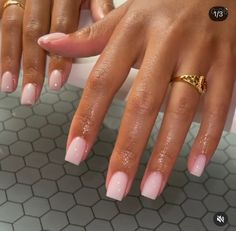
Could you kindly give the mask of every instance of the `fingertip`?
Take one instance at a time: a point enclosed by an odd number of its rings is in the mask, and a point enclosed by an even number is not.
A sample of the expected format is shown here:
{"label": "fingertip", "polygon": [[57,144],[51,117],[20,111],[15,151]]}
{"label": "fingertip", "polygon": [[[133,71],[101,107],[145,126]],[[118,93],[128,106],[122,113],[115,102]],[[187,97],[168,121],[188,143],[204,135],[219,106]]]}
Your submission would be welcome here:
{"label": "fingertip", "polygon": [[62,39],[66,38],[68,35],[64,33],[60,33],[56,32],[58,33],[53,33],[42,36],[37,40],[38,45],[43,46],[51,42]]}
{"label": "fingertip", "polygon": [[188,170],[190,173],[191,174],[195,176],[200,177],[203,173],[205,169],[207,161],[206,155],[202,154],[197,154],[195,155],[190,155],[188,162]]}

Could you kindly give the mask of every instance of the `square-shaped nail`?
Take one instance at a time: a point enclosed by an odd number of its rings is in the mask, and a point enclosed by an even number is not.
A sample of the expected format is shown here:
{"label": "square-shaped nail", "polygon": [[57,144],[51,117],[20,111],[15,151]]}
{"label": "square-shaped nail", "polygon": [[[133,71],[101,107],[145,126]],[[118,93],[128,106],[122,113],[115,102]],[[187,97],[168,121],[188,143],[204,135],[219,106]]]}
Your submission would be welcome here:
{"label": "square-shaped nail", "polygon": [[1,84],[1,91],[4,92],[8,93],[12,92],[14,87],[13,76],[10,72],[6,71],[8,72],[6,72],[2,75]]}
{"label": "square-shaped nail", "polygon": [[24,105],[31,105],[35,104],[36,98],[36,88],[35,84],[29,83],[25,85],[22,92],[21,100],[21,104]]}
{"label": "square-shaped nail", "polygon": [[202,174],[205,168],[206,162],[206,156],[202,154],[198,155],[191,169],[190,168],[190,173],[193,175],[200,177]]}
{"label": "square-shaped nail", "polygon": [[119,171],[115,173],[114,173],[111,178],[108,185],[106,196],[111,198],[114,199],[121,201],[125,195],[126,190],[128,182],[128,177],[126,173]]}
{"label": "square-shaped nail", "polygon": [[49,78],[49,86],[51,90],[59,90],[61,88],[62,84],[62,75],[61,71],[57,70],[56,70],[52,71],[52,72]]}
{"label": "square-shaped nail", "polygon": [[143,186],[141,194],[146,197],[154,200],[155,199],[156,199],[159,194],[160,194],[163,182],[163,178],[161,173],[159,172],[151,172],[148,177],[147,177]]}
{"label": "square-shaped nail", "polygon": [[66,154],[65,160],[76,165],[79,165],[83,158],[85,154],[86,150],[86,142],[83,138],[79,137],[75,137],[77,138],[74,138],[69,146],[69,147]]}

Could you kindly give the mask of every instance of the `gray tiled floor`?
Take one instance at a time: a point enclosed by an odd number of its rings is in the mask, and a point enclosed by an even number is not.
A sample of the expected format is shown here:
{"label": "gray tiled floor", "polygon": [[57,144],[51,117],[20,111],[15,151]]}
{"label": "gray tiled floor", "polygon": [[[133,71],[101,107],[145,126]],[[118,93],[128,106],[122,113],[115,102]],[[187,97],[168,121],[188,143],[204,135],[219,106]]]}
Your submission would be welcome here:
{"label": "gray tiled floor", "polygon": [[[162,115],[159,116],[146,150],[142,159],[140,168],[131,191],[127,198],[121,202],[117,202],[105,197],[104,183],[109,157],[115,141],[123,108],[123,102],[114,101],[105,119],[97,141],[87,161],[83,163],[78,167],[64,162],[66,140],[71,119],[81,96],[81,91],[74,87],[66,86],[59,93],[51,92],[45,86],[39,103],[32,108],[20,106],[19,99],[20,87],[15,93],[10,95],[0,94],[0,158],[1,162],[0,181],[0,231],[35,231],[39,230],[56,231],[80,231],[84,230],[95,231],[107,231],[111,230],[120,231],[138,230],[143,231],[147,230],[168,231],[200,231],[207,230],[211,231],[224,230],[231,231],[236,229],[236,136],[225,132],[215,154],[204,175],[200,178],[193,177],[186,170],[186,158],[199,127],[197,124],[193,124],[177,161],[175,169],[169,180],[168,185],[161,197],[154,201],[140,196],[139,184],[154,141],[155,135],[159,128]],[[216,211],[225,211],[229,217],[229,224],[223,227],[217,227],[213,222],[213,217]]]}

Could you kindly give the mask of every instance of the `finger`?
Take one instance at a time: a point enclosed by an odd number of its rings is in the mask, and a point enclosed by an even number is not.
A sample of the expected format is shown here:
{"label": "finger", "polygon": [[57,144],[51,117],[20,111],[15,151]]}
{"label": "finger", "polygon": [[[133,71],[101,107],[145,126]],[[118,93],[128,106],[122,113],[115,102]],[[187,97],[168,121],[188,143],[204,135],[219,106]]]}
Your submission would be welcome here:
{"label": "finger", "polygon": [[[142,195],[151,199],[155,199],[162,191],[172,170],[182,146],[196,111],[200,96],[197,90],[187,83],[181,82],[174,82],[173,84],[171,93],[169,98],[160,130],[144,175],[141,184],[141,191]],[[208,71],[210,56],[204,51],[207,50],[205,46],[201,47],[196,44],[196,48],[186,53],[179,59],[183,60],[175,74],[177,76],[188,73],[191,73],[205,76]],[[202,57],[205,57],[205,62],[202,62]],[[191,49],[185,49],[189,51]]]}
{"label": "finger", "polygon": [[38,100],[43,85],[45,73],[46,57],[46,53],[37,43],[38,38],[44,34],[48,33],[49,29],[50,14],[51,8],[51,0],[37,1],[31,0],[27,0],[25,10],[23,25],[23,80],[23,87],[21,99],[21,103],[25,105],[32,105]]}
{"label": "finger", "polygon": [[[177,47],[170,46],[174,42],[166,41],[163,43],[159,42],[157,46],[154,42],[151,43],[146,51],[144,60],[130,92],[127,105],[125,109],[116,143],[110,160],[106,183],[107,191],[107,196],[120,201],[129,191],[139,165],[140,159],[146,145],[167,89],[169,81],[175,65],[176,59],[176,53]],[[157,41],[161,41],[159,37]]]}
{"label": "finger", "polygon": [[200,128],[194,143],[191,150],[188,162],[188,168],[191,174],[198,176],[201,176],[203,172],[205,167],[211,158],[215,151],[219,142],[224,128],[231,99],[234,85],[235,77],[235,59],[231,53],[233,53],[228,49],[222,49],[218,59],[213,65],[209,74],[208,83],[208,89],[206,94],[204,98],[204,103],[201,124]]}
{"label": "finger", "polygon": [[0,0],[0,19],[2,17],[3,9],[3,8],[5,1],[4,0]]}
{"label": "finger", "polygon": [[[76,31],[78,26],[79,16],[79,10],[81,1],[75,0],[70,1],[58,0],[54,0],[52,13],[51,28],[51,33],[56,32],[70,33]],[[49,87],[53,90],[59,90],[64,84],[68,78],[69,74],[71,70],[73,60],[70,58],[64,58],[61,56],[51,54],[51,59],[49,63]]]}
{"label": "finger", "polygon": [[106,17],[98,22],[93,24],[78,31],[74,33],[67,35],[60,33],[56,33],[49,35],[44,36],[38,40],[41,47],[42,47],[50,52],[67,57],[85,57],[97,55],[101,53],[111,36],[114,30],[118,23],[126,12],[130,3],[129,0],[127,3],[118,8],[114,10]]}
{"label": "finger", "polygon": [[114,7],[113,0],[91,0],[90,6],[92,17],[95,20],[93,21],[97,21],[105,17],[108,13],[114,9]]}
{"label": "finger", "polygon": [[[4,92],[8,92],[8,93],[12,92],[16,89],[17,85],[21,59],[22,47],[22,26],[24,10],[20,7],[16,5],[10,5],[5,8],[2,19],[2,29],[1,52],[1,74],[2,72],[1,81],[1,91]],[[22,5],[24,2],[22,0]]]}
{"label": "finger", "polygon": [[[87,157],[88,152],[95,141],[101,124],[107,110],[114,96],[125,80],[129,72],[130,68],[134,62],[140,49],[140,44],[135,41],[133,43],[133,47],[131,48],[128,41],[133,41],[138,29],[133,33],[128,33],[127,28],[124,28],[119,24],[112,37],[117,39],[111,39],[106,48],[101,55],[98,61],[92,71],[89,77],[77,110],[71,124],[67,144],[67,149],[66,160],[74,164],[78,164]],[[124,34],[119,32],[124,29]]]}

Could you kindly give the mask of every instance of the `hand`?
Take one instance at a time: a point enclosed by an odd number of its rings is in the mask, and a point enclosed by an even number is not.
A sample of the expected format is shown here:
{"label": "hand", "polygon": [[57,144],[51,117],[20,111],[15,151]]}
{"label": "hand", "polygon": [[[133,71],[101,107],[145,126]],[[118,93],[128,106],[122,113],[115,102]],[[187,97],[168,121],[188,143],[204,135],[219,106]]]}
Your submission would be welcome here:
{"label": "hand", "polygon": [[[236,46],[236,1],[213,0],[209,1],[167,0],[151,1],[133,0],[126,3],[99,22],[89,27],[70,35],[65,35],[57,39],[48,39],[46,43],[42,42],[41,46],[50,51],[67,57],[86,56],[102,52],[99,59],[91,72],[78,107],[72,122],[68,138],[66,160],[78,164],[86,158],[89,150],[95,142],[101,123],[114,96],[125,80],[130,69],[134,64],[141,68],[133,84],[121,123],[116,143],[110,160],[106,183],[107,191],[107,196],[120,200],[129,192],[140,161],[161,105],[166,94],[171,78],[185,74],[205,75],[208,83],[208,90],[203,96],[204,103],[200,129],[191,150],[189,155],[188,166],[189,172],[199,177],[213,154],[219,142],[226,119],[235,80]],[[161,127],[142,180],[141,187],[142,195],[154,199],[163,191],[185,139],[201,98],[199,92],[192,86],[184,82],[174,82],[172,86]],[[229,16],[225,21],[219,22],[212,21],[208,15],[209,10],[215,5],[223,5],[229,9]]]}
{"label": "hand", "polygon": [[[21,104],[31,105],[35,103],[39,97],[41,92],[45,76],[46,58],[46,52],[36,43],[39,37],[49,32],[58,32],[69,33],[74,31],[78,28],[80,9],[84,7],[90,8],[94,20],[98,20],[104,17],[107,13],[113,9],[113,5],[112,0],[65,0],[46,0],[42,1],[28,0],[18,0],[25,8],[14,5],[10,5],[4,9],[2,17],[1,66],[1,91],[11,93],[16,89],[17,85],[22,53],[23,53],[23,80]],[[49,83],[49,87],[54,90],[59,90],[67,80],[72,66],[73,58],[64,58],[60,56],[52,54],[48,67]],[[0,0],[0,9],[3,9],[4,0]]]}

